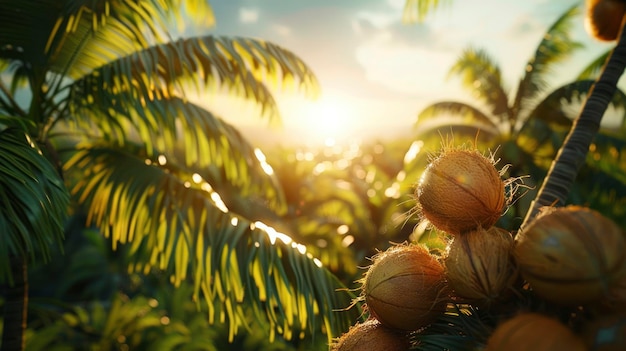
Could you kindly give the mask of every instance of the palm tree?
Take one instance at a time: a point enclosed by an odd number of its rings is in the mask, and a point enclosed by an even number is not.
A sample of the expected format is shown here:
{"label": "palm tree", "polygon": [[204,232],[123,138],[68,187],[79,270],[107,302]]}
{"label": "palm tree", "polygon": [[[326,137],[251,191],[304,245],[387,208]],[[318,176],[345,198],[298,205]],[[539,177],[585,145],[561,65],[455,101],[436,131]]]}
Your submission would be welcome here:
{"label": "palm tree", "polygon": [[[540,177],[544,174],[572,123],[564,107],[564,102],[573,103],[580,103],[594,84],[592,79],[575,80],[547,93],[546,74],[556,65],[582,45],[571,40],[569,33],[573,18],[578,14],[578,6],[572,6],[549,28],[539,44],[532,57],[528,60],[514,95],[510,95],[502,79],[500,69],[484,50],[470,48],[465,50],[450,71],[450,74],[461,75],[464,84],[483,105],[478,106],[456,101],[443,101],[428,106],[419,113],[416,126],[423,135],[438,135],[432,132],[451,133],[456,137],[465,136],[471,139],[478,137],[488,142],[492,147],[499,146],[504,162],[512,165],[511,174],[517,176],[527,174]],[[625,106],[626,96],[619,90],[611,102],[617,107]]]}
{"label": "palm tree", "polygon": [[212,22],[212,14],[205,1],[161,0],[122,0],[118,1],[42,0],[19,1],[0,0],[0,200],[0,225],[3,244],[0,250],[0,281],[9,283],[20,295],[7,294],[2,348],[6,350],[23,348],[27,278],[24,264],[47,260],[50,246],[61,241],[69,189],[75,204],[87,213],[87,224],[96,226],[116,246],[126,244],[134,260],[129,269],[142,272],[162,269],[176,286],[186,279],[193,282],[194,300],[207,303],[209,321],[228,322],[231,338],[247,322],[242,306],[251,306],[253,314],[287,339],[325,328],[329,337],[347,328],[354,316],[334,313],[334,309],[348,306],[351,296],[334,292],[341,284],[304,247],[250,215],[241,204],[248,199],[262,200],[268,209],[280,213],[286,209],[284,196],[260,150],[252,146],[235,128],[190,99],[190,94],[222,90],[256,102],[267,116],[278,119],[278,112],[267,82],[275,82],[279,88],[299,88],[312,95],[319,89],[314,75],[300,57],[274,44],[256,39],[207,36],[173,39],[167,27],[191,17]]}
{"label": "palm tree", "polygon": [[[601,67],[601,73],[597,80],[590,82],[594,87],[590,87],[583,107],[558,151],[558,157],[553,160],[547,175],[523,222],[523,226],[534,218],[542,206],[565,203],[577,175],[581,169],[594,138],[600,129],[600,123],[610,102],[616,98],[615,93],[622,94],[617,88],[617,84],[626,66],[622,59],[626,53],[622,45],[623,15],[618,7],[606,6],[606,1],[586,1],[587,11],[587,20],[593,23],[590,35],[602,40],[617,40],[616,47],[609,53],[602,55],[591,65],[592,69],[582,73],[581,78],[589,75],[590,71],[594,71]],[[429,12],[439,7],[439,0],[407,0],[403,13],[403,19],[407,24],[422,21]],[[593,6],[598,6],[603,9],[594,14]],[[604,32],[597,31],[594,27],[603,28]]]}
{"label": "palm tree", "polygon": [[[625,15],[623,11],[605,11],[593,16],[593,8],[589,8],[586,15],[595,26],[613,21],[621,24],[614,28],[618,30],[607,37],[605,32],[603,39],[617,39],[616,47],[606,56],[606,61],[586,100],[584,105],[550,167],[548,174],[524,220],[523,225],[529,223],[539,211],[542,206],[554,204],[565,205],[569,190],[573,185],[595,138],[596,142],[603,139],[595,137],[598,133],[603,116],[615,93],[619,92],[617,85],[626,67],[626,37],[624,33]],[[587,2],[591,6],[604,6],[603,1]],[[591,36],[597,36],[598,32],[591,32]],[[583,74],[594,70],[588,68]],[[590,67],[596,66],[597,60]]]}

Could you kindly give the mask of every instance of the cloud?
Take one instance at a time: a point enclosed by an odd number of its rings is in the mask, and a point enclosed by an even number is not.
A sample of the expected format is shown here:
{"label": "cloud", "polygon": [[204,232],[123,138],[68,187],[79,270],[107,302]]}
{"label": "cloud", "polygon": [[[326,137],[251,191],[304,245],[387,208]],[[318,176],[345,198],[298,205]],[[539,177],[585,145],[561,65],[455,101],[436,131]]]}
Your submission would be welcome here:
{"label": "cloud", "polygon": [[396,10],[403,10],[406,2],[406,0],[387,0],[387,2],[389,5],[391,7]]}
{"label": "cloud", "polygon": [[242,23],[255,23],[258,21],[259,17],[259,10],[254,8],[250,8],[242,7],[239,10],[239,21]]}
{"label": "cloud", "polygon": [[288,36],[292,33],[292,29],[289,27],[284,25],[278,24],[274,24],[270,26],[273,30],[273,31],[282,36]]}
{"label": "cloud", "polygon": [[355,16],[357,20],[363,20],[369,23],[376,28],[381,29],[385,28],[395,22],[399,20],[395,13],[389,13],[389,14],[377,12],[363,11],[359,11]]}
{"label": "cloud", "polygon": [[377,83],[394,92],[432,98],[438,98],[441,92],[450,90],[446,81],[447,72],[454,62],[455,57],[448,52],[415,45],[399,45],[387,40],[382,35],[378,40],[359,47],[356,52],[356,57],[359,63],[365,68],[366,76],[369,81]]}

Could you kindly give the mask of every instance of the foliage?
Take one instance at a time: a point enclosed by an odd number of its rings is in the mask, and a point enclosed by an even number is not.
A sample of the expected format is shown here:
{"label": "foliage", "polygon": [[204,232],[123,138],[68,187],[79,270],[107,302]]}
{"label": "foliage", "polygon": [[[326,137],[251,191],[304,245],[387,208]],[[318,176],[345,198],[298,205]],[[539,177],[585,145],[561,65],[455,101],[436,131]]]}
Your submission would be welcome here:
{"label": "foliage", "polygon": [[[131,272],[126,269],[135,258],[129,246],[122,246],[113,251],[111,240],[104,237],[97,231],[83,226],[85,222],[84,214],[77,213],[69,220],[63,249],[64,255],[54,252],[53,259],[49,264],[36,266],[30,270],[31,282],[31,296],[29,328],[26,346],[27,350],[48,349],[114,349],[151,350],[155,348],[163,350],[177,349],[220,350],[240,347],[247,350],[306,350],[311,348],[322,349],[327,342],[325,337],[306,334],[303,339],[288,340],[279,334],[270,342],[270,334],[274,332],[268,322],[259,324],[258,318],[252,314],[255,308],[244,302],[242,308],[245,312],[246,323],[253,326],[242,330],[229,341],[229,319],[224,306],[215,305],[216,313],[224,316],[225,323],[210,323],[208,306],[201,303],[194,295],[194,282],[184,281],[177,287],[169,283],[171,278],[161,270],[153,269],[148,274]],[[305,329],[299,328],[294,332],[303,333]]]}
{"label": "foliage", "polygon": [[[2,172],[14,178],[14,167],[48,190],[49,209],[65,212],[64,199],[47,188],[65,189],[58,181],[61,174],[77,208],[86,212],[86,220],[108,238],[113,248],[128,247],[130,271],[149,273],[152,269],[163,270],[177,287],[189,280],[198,309],[204,300],[210,322],[228,322],[230,341],[241,327],[246,327],[256,318],[270,325],[269,339],[278,333],[289,339],[323,331],[330,337],[348,326],[350,315],[333,312],[349,303],[351,296],[334,291],[342,285],[302,245],[260,221],[244,206],[248,199],[262,199],[265,210],[279,214],[286,210],[285,198],[260,150],[252,146],[234,127],[190,99],[191,95],[222,92],[254,101],[269,119],[280,117],[270,89],[299,89],[313,97],[319,87],[314,74],[297,55],[279,46],[259,39],[206,36],[174,39],[169,29],[190,17],[212,23],[212,13],[204,1],[66,1],[48,0],[20,2],[1,0],[0,9],[0,66],[3,78],[0,82],[0,111],[3,125],[12,125],[28,135],[35,147],[41,148],[48,161],[23,148],[18,154],[39,170],[34,178],[25,167],[19,168],[12,150],[3,148],[0,157],[11,158],[11,168]],[[3,212],[2,224],[12,235],[16,227],[23,236],[25,222],[37,227],[25,243],[38,243],[37,249],[46,252],[50,240],[42,239],[36,230],[51,232],[58,242],[61,219],[30,216],[33,209],[27,185],[10,183],[31,208],[12,213],[20,220],[7,223]],[[100,316],[95,319],[116,321],[116,315]],[[2,189],[6,201],[16,197]],[[118,308],[138,309],[134,302]],[[87,323],[81,316],[73,325]],[[87,313],[99,313],[94,306]]]}
{"label": "foliage", "polygon": [[18,128],[0,128],[0,240],[3,244],[0,248],[0,282],[8,282],[11,286],[13,282],[10,267],[10,258],[27,256],[32,263],[42,259],[46,261],[50,260],[51,246],[60,244],[63,238],[63,221],[69,200],[69,196],[56,171],[29,137]]}
{"label": "foliage", "polygon": [[374,141],[360,145],[355,144],[314,149],[276,149],[267,156],[285,192],[288,205],[288,212],[283,217],[267,220],[273,225],[286,227],[298,242],[306,243],[315,255],[344,282],[352,282],[360,277],[362,271],[356,269],[368,264],[367,258],[388,247],[393,242],[401,242],[407,240],[416,218],[407,218],[407,213],[412,206],[411,195],[413,184],[401,185],[399,179],[403,179],[403,154],[411,141],[402,140],[395,143],[383,143]]}
{"label": "foliage", "polygon": [[422,22],[426,17],[430,13],[438,8],[442,4],[448,3],[451,1],[429,0],[406,0],[402,18],[404,23],[411,23]]}

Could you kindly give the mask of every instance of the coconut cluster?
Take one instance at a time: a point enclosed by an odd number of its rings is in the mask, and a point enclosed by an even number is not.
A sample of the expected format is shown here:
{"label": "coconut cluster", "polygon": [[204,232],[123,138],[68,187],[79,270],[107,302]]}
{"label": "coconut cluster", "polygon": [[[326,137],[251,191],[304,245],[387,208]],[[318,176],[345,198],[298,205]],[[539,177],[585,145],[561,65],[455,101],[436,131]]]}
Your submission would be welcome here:
{"label": "coconut cluster", "polygon": [[626,350],[626,234],[618,225],[598,212],[584,207],[544,208],[538,217],[514,234],[495,225],[509,203],[505,189],[510,182],[504,180],[493,159],[475,150],[448,148],[428,165],[418,183],[415,194],[418,212],[438,232],[448,239],[446,250],[433,252],[421,244],[407,243],[392,246],[374,256],[363,278],[359,302],[363,302],[368,320],[355,325],[334,344],[334,351],[357,350],[409,350],[409,334],[419,343],[419,336],[427,332],[433,323],[450,324],[448,317],[464,309],[493,312],[489,326],[490,336],[478,342],[477,346],[487,351],[506,350]]}
{"label": "coconut cluster", "polygon": [[416,188],[417,208],[422,217],[438,230],[448,234],[450,240],[444,262],[446,277],[458,301],[473,302],[480,305],[489,305],[497,300],[510,289],[517,276],[517,271],[511,255],[514,242],[512,236],[508,231],[494,226],[502,214],[508,203],[505,193],[505,182],[496,166],[493,158],[485,156],[476,149],[447,148],[437,157],[432,160],[422,175]]}

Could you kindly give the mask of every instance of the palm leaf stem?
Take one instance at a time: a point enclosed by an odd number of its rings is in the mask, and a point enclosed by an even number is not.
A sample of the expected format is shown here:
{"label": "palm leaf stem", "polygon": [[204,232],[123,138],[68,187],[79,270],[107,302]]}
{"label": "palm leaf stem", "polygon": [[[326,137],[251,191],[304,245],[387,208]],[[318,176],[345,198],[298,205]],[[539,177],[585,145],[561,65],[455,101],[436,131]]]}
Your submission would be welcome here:
{"label": "palm leaf stem", "polygon": [[[90,31],[81,38],[77,47],[72,54],[70,59],[65,66],[61,72],[53,77],[53,81],[50,85],[51,87],[50,91],[52,96],[56,95],[64,90],[69,90],[69,86],[62,86],[64,78],[68,77],[68,74],[77,57],[79,53],[85,45],[90,35],[94,35],[92,31]],[[51,103],[54,99],[50,99]],[[63,98],[62,101],[66,101]]]}
{"label": "palm leaf stem", "polygon": [[8,111],[12,112],[12,114],[18,114],[21,116],[26,116],[27,114],[17,103],[13,98],[14,97],[0,79],[0,91],[2,91],[3,95],[0,95],[0,104]]}
{"label": "palm leaf stem", "polygon": [[599,129],[602,117],[617,89],[617,84],[626,67],[626,36],[624,32],[624,19],[621,32],[616,46],[612,51],[600,75],[591,89],[579,115],[574,122],[565,140],[552,164],[544,181],[523,222],[522,227],[528,224],[537,214],[542,206],[561,206],[565,204],[571,188],[580,169],[585,162],[588,151],[592,141]]}

